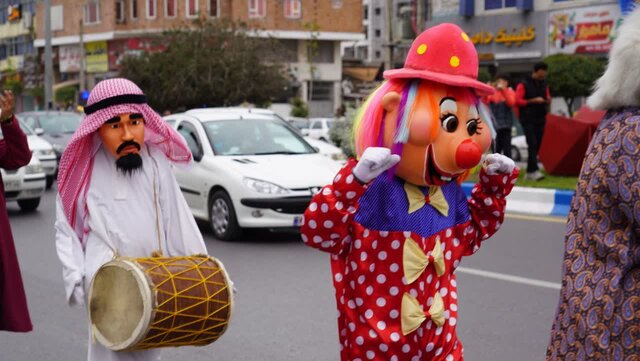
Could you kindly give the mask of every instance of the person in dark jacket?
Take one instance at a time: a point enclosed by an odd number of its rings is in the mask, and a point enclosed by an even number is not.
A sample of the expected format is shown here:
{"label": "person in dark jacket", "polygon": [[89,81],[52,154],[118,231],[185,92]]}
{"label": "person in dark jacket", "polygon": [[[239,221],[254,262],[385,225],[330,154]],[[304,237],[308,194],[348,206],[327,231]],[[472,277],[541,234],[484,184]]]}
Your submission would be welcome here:
{"label": "person in dark jacket", "polygon": [[548,67],[545,62],[539,62],[534,65],[534,70],[531,76],[527,78],[516,87],[516,104],[520,109],[520,119],[525,135],[528,148],[528,154],[527,171],[525,179],[534,180],[539,180],[545,177],[538,169],[538,154],[542,140],[546,121],[545,118],[551,102],[551,98],[548,86],[545,79]]}
{"label": "person in dark jacket", "polygon": [[497,133],[495,141],[495,152],[503,154],[512,159],[511,150],[511,140],[513,121],[514,117],[513,108],[516,102],[516,98],[515,91],[509,87],[509,76],[500,73],[496,78],[494,86],[496,90],[494,94],[487,96],[482,99],[484,103],[488,105],[492,111],[494,124]]}
{"label": "person in dark jacket", "polygon": [[[0,330],[19,332],[27,332],[33,330],[29,314],[19,266],[16,253],[6,207],[4,184],[0,179]],[[2,139],[0,139],[0,168],[8,170],[14,170],[26,165],[30,162],[32,154],[28,146],[27,137],[22,131],[13,114],[14,102],[14,95],[9,91],[5,91],[0,97],[0,128],[2,132]]]}

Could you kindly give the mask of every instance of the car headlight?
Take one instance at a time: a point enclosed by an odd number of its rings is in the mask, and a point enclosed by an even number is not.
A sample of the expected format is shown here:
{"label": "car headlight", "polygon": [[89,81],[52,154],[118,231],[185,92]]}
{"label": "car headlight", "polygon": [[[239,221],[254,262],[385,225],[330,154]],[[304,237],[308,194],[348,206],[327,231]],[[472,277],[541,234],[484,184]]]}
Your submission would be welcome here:
{"label": "car headlight", "polygon": [[64,152],[64,146],[60,144],[54,144],[56,143],[52,144],[53,148],[55,152],[60,154]]}
{"label": "car headlight", "polygon": [[36,150],[32,153],[37,157],[42,156],[49,156],[54,155],[54,150],[52,149],[42,149],[40,150]]}
{"label": "car headlight", "polygon": [[260,180],[249,178],[244,178],[243,181],[245,185],[254,190],[260,193],[271,194],[285,194],[289,193],[289,190],[272,183]]}
{"label": "car headlight", "polygon": [[25,172],[26,174],[30,174],[43,173],[43,168],[40,163],[35,163],[37,164],[30,164],[25,167]]}

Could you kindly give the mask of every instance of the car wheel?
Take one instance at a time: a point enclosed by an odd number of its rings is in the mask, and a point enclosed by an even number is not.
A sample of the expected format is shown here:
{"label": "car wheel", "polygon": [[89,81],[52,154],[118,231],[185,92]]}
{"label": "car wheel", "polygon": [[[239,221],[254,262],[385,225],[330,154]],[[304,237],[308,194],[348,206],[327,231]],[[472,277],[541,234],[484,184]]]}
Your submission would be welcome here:
{"label": "car wheel", "polygon": [[36,210],[39,205],[40,201],[40,198],[34,198],[36,199],[32,199],[18,200],[17,202],[22,211],[29,212]]}
{"label": "car wheel", "polygon": [[516,162],[520,162],[522,159],[520,152],[517,147],[513,146],[511,146],[511,151],[512,159]]}
{"label": "car wheel", "polygon": [[54,182],[54,177],[52,176],[47,176],[46,179],[46,188],[47,190],[51,188]]}
{"label": "car wheel", "polygon": [[241,234],[241,229],[238,224],[233,204],[227,192],[218,189],[211,198],[209,206],[210,212],[210,220],[211,228],[215,237],[224,241],[230,241],[238,238]]}

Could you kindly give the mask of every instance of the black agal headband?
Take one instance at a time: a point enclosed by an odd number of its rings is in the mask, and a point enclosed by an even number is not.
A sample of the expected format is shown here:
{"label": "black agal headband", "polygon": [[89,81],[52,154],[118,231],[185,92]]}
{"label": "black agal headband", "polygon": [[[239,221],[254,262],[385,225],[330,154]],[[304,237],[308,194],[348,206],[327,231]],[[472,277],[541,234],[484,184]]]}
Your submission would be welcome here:
{"label": "black agal headband", "polygon": [[146,96],[142,94],[124,94],[117,96],[106,98],[84,108],[84,113],[88,115],[111,106],[123,104],[146,104],[147,100]]}

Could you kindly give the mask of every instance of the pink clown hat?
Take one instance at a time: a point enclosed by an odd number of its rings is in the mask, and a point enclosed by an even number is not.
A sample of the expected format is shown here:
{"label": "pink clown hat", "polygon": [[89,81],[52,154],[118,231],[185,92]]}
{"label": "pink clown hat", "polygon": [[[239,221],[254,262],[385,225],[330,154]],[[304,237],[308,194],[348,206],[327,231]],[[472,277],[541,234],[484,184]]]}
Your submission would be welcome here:
{"label": "pink clown hat", "polygon": [[494,88],[477,80],[478,72],[478,57],[475,47],[466,33],[455,24],[444,23],[425,30],[413,42],[408,54],[403,68],[384,71],[384,79],[402,79],[419,78],[453,86],[474,88],[479,96],[494,94]]}

